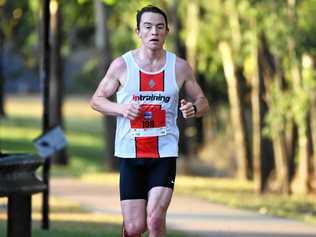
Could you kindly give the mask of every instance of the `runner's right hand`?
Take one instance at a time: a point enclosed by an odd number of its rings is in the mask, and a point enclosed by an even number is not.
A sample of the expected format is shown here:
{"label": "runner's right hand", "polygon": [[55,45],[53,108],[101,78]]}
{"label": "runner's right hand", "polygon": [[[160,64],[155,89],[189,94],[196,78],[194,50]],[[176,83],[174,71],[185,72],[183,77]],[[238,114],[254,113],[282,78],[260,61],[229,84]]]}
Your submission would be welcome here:
{"label": "runner's right hand", "polygon": [[130,119],[128,120],[133,120],[139,116],[140,112],[140,106],[138,104],[134,103],[130,103],[128,104],[124,104],[123,111],[123,113],[122,113],[124,117]]}

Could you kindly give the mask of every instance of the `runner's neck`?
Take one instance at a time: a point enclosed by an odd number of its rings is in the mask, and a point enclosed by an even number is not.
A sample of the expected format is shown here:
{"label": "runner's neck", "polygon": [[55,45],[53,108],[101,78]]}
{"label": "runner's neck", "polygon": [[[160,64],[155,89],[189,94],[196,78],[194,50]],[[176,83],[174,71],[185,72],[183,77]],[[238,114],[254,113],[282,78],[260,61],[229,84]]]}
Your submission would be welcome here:
{"label": "runner's neck", "polygon": [[165,57],[165,50],[162,48],[157,50],[153,50],[142,47],[135,51],[135,54],[138,60],[142,61],[141,62],[145,61],[152,65],[155,65],[161,63],[161,61],[164,61]]}

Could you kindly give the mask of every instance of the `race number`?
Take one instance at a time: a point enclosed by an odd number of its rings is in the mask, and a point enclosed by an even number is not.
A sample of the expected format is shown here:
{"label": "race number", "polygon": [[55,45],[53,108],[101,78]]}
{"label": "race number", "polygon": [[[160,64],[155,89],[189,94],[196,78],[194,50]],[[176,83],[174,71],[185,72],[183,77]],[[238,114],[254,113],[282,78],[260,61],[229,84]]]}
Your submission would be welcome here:
{"label": "race number", "polygon": [[161,105],[151,104],[142,104],[140,108],[140,115],[134,120],[130,121],[131,125],[132,135],[135,137],[161,136],[166,135],[166,111],[161,109]]}

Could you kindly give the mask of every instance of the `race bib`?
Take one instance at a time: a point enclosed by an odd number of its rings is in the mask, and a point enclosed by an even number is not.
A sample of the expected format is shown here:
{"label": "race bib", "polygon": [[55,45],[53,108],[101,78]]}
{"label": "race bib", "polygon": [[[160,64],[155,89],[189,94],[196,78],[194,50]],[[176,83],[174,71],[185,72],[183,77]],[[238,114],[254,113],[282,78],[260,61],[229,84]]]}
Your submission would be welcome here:
{"label": "race bib", "polygon": [[140,108],[140,114],[135,120],[131,120],[130,122],[131,126],[131,130],[132,136],[137,137],[138,137],[161,136],[166,135],[166,111],[161,109],[161,105],[151,104],[142,104]]}

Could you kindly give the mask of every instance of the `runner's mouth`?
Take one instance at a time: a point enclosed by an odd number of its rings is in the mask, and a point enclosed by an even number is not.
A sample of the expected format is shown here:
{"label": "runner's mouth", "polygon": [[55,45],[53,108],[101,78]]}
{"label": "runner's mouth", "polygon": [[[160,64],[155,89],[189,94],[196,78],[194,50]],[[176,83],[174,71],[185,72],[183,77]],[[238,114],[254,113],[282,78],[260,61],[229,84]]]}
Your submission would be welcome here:
{"label": "runner's mouth", "polygon": [[158,42],[160,40],[156,39],[152,39],[149,41],[154,42]]}

